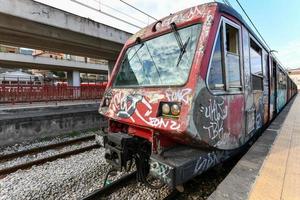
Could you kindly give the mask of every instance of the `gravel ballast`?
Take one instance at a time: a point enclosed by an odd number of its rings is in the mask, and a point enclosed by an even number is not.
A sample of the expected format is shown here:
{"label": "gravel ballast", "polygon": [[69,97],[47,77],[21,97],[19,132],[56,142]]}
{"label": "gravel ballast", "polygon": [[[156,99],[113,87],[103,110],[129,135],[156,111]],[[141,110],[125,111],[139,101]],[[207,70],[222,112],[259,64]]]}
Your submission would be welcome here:
{"label": "gravel ballast", "polygon": [[0,155],[10,154],[15,152],[22,151],[30,149],[37,147],[46,146],[51,144],[55,144],[61,142],[67,141],[71,139],[74,139],[79,138],[84,136],[95,135],[97,136],[100,132],[100,130],[98,131],[92,131],[84,133],[82,133],[76,136],[70,136],[60,137],[50,138],[46,140],[42,141],[27,142],[15,144],[16,145],[1,147],[0,145]]}
{"label": "gravel ballast", "polygon": [[35,154],[30,154],[19,157],[18,158],[6,161],[7,162],[0,163],[0,170],[6,168],[21,164],[28,163],[28,162],[40,159],[45,158],[56,155],[62,153],[89,146],[97,143],[94,141],[87,141],[89,142],[84,142],[67,146],[62,148],[52,149],[42,152]]}
{"label": "gravel ballast", "polygon": [[20,170],[1,179],[0,180],[0,200],[19,199],[77,199],[86,195],[93,190],[98,188],[101,186],[104,175],[108,168],[108,166],[104,160],[104,149],[100,148],[76,155],[65,159],[61,159],[38,166],[34,166],[28,170]]}
{"label": "gravel ballast", "polygon": [[[20,170],[5,177],[0,180],[0,200],[47,199],[79,199],[87,195],[93,191],[102,187],[104,177],[110,166],[106,162],[104,158],[105,148],[99,148],[63,159],[60,159],[37,166],[34,166],[27,170]],[[217,186],[230,170],[232,166],[221,165],[223,167],[217,167],[189,182],[185,191],[178,199],[206,199],[210,193],[214,191]],[[171,191],[166,187],[156,190],[151,189],[140,183],[136,183],[134,180],[129,182],[127,186],[120,188],[112,194],[105,198],[112,200],[118,199],[131,200],[143,200],[162,199],[168,195]],[[118,175],[109,178],[110,181],[115,180],[124,174],[118,172]],[[98,143],[102,143],[102,137],[95,137]]]}

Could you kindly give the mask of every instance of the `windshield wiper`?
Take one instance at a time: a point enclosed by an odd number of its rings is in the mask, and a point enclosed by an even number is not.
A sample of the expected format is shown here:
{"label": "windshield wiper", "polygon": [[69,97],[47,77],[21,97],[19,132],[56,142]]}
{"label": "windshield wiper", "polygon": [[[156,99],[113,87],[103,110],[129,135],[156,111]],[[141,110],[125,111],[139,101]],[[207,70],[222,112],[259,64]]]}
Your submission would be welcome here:
{"label": "windshield wiper", "polygon": [[144,45],[144,44],[139,37],[136,39],[137,44],[140,44],[140,47],[137,49],[136,50],[132,56],[129,60],[128,62],[130,62],[135,56],[138,52]]}
{"label": "windshield wiper", "polygon": [[178,58],[177,61],[176,68],[177,68],[183,56],[186,51],[186,48],[189,42],[190,38],[189,36],[188,38],[184,44],[183,43],[182,39],[177,29],[177,27],[175,23],[174,22],[170,24],[171,27],[174,34],[176,40],[180,49],[180,53]]}

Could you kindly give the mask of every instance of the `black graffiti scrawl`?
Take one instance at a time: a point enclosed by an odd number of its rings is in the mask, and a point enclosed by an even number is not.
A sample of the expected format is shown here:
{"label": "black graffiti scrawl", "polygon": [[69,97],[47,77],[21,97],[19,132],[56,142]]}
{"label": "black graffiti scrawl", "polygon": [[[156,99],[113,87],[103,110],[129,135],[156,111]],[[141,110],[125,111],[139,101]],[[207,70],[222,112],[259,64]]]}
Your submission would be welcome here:
{"label": "black graffiti scrawl", "polygon": [[124,96],[121,100],[119,105],[119,109],[116,114],[117,114],[118,117],[125,118],[130,118],[134,112],[135,112],[136,108],[138,102],[142,101],[143,97],[142,95],[136,94],[130,94],[132,95]]}

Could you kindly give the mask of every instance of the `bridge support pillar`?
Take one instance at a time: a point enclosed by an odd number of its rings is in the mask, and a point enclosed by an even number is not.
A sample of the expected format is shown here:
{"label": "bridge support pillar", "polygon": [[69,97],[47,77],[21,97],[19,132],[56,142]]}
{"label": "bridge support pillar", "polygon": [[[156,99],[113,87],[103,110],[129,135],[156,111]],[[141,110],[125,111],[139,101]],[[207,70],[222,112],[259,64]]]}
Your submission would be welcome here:
{"label": "bridge support pillar", "polygon": [[78,71],[70,71],[72,72],[67,72],[68,85],[71,86],[80,86],[80,72]]}
{"label": "bridge support pillar", "polygon": [[112,72],[115,64],[115,61],[110,61],[112,60],[108,61],[108,81],[110,79],[111,75]]}

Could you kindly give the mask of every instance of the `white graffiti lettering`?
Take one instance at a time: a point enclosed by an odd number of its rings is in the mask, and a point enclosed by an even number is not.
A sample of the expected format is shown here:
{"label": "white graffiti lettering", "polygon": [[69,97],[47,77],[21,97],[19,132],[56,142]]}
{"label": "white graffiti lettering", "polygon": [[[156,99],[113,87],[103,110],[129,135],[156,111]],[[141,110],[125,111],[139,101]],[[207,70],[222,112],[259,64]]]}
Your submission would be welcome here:
{"label": "white graffiti lettering", "polygon": [[[152,105],[146,99],[146,98],[139,94],[132,93],[132,94],[125,95],[124,93],[118,92],[112,99],[112,104],[111,102],[112,109],[116,114],[118,117],[125,118],[129,118],[132,122],[136,122],[137,118],[141,120],[145,123],[156,128],[168,128],[172,130],[177,130],[180,128],[180,124],[176,121],[171,119],[158,118],[149,116],[152,114]],[[185,99],[188,91],[184,91],[180,93],[176,93],[171,97],[170,95],[170,98],[177,99]],[[137,109],[137,108],[138,103],[143,109]]]}
{"label": "white graffiti lettering", "polygon": [[163,20],[164,21],[160,24],[157,25],[159,25],[158,28],[163,27],[169,27],[172,22],[179,23],[184,21],[188,21],[193,19],[195,17],[203,17],[208,14],[210,14],[210,10],[206,11],[205,10],[206,8],[202,6],[191,7],[188,12],[182,13],[182,12],[176,15],[173,15]]}
{"label": "white graffiti lettering", "polygon": [[189,102],[189,93],[190,95],[192,90],[189,88],[185,88],[185,89],[174,91],[167,91],[166,94],[165,94],[168,100],[169,101],[173,101],[182,102],[186,104],[190,103]]}
{"label": "white graffiti lettering", "polygon": [[212,167],[218,163],[219,163],[219,160],[217,156],[213,151],[212,153],[208,153],[208,154],[209,155],[205,156],[199,158],[196,164],[196,166],[194,170],[194,174],[200,173]]}
{"label": "white graffiti lettering", "polygon": [[210,139],[214,139],[221,136],[223,134],[224,130],[224,119],[226,119],[227,115],[227,105],[224,106],[224,101],[223,98],[221,103],[217,103],[217,101],[215,100],[211,101],[210,99],[210,103],[209,105],[205,107],[201,106],[200,111],[204,113],[205,118],[209,119],[209,124],[202,127],[207,130],[208,130],[209,137]]}
{"label": "white graffiti lettering", "polygon": [[176,121],[170,120],[165,120],[162,118],[154,118],[150,117],[149,119],[150,121],[150,125],[155,127],[158,128],[166,128],[168,127],[173,130],[176,130],[180,128],[180,123],[179,125]]}
{"label": "white graffiti lettering", "polygon": [[169,175],[171,171],[171,168],[169,166],[162,164],[158,162],[154,162],[152,161],[150,165],[150,172],[155,176],[163,180],[168,183],[172,180],[171,179]]}

